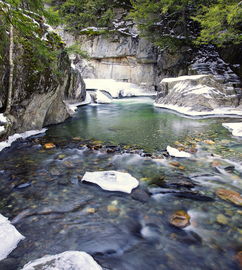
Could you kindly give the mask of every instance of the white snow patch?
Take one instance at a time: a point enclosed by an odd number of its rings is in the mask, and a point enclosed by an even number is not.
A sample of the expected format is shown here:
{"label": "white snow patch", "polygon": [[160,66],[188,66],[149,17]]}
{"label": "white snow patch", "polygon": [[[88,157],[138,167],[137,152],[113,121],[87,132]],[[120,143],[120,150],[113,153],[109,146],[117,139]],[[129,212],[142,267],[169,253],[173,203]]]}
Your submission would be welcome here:
{"label": "white snow patch", "polygon": [[110,191],[118,191],[127,193],[131,193],[132,189],[136,188],[139,184],[139,181],[135,178],[130,175],[131,174],[115,171],[101,171],[97,172],[86,172],[81,181],[85,181],[89,182],[94,183],[100,186],[102,189]]}
{"label": "white snow patch", "polygon": [[179,151],[178,149],[168,146],[167,147],[167,152],[168,152],[170,156],[185,158],[190,158],[191,156],[191,154],[184,151]]}
{"label": "white snow patch", "polygon": [[95,92],[96,96],[96,100],[94,100],[98,103],[104,104],[108,104],[112,102],[112,98],[110,95],[110,97],[101,91],[99,90],[98,90]]}
{"label": "white snow patch", "polygon": [[34,270],[38,268],[38,269],[55,270],[68,270],[72,269],[79,270],[102,270],[102,267],[96,263],[96,262],[89,254],[85,252],[75,251],[68,251],[55,255],[47,255],[43,257],[32,262],[30,262],[23,267],[22,270]]}
{"label": "white snow patch", "polygon": [[189,75],[187,76],[181,76],[173,78],[164,78],[161,82],[161,83],[164,82],[168,83],[171,82],[175,82],[187,80],[196,80],[204,77],[208,77],[208,75]]}
{"label": "white snow patch", "polygon": [[19,233],[13,225],[12,226],[10,222],[7,218],[0,214],[0,261],[7,257],[12,251],[13,250],[16,248],[19,241],[25,238],[24,236]]}
{"label": "white snow patch", "polygon": [[112,79],[84,79],[86,85],[86,89],[89,90],[104,90],[110,93],[110,95],[114,98],[124,97],[131,96],[148,96],[156,94],[153,92],[149,92],[135,84],[126,82],[122,82],[116,81]]}
{"label": "white snow patch", "polygon": [[242,110],[241,110],[234,108],[226,107],[215,109],[211,111],[195,111],[190,108],[192,107],[184,107],[176,105],[166,104],[158,103],[154,103],[154,106],[166,109],[172,110],[185,115],[195,117],[215,117],[222,116],[231,117],[238,116],[242,116]]}
{"label": "white snow patch", "polygon": [[7,123],[7,118],[2,114],[0,114],[0,122],[5,123]]}
{"label": "white snow patch", "polygon": [[4,141],[0,142],[0,150],[1,152],[4,148],[9,147],[10,147],[13,142],[20,138],[24,139],[28,137],[42,133],[43,133],[47,130],[45,127],[44,129],[38,130],[33,130],[27,131],[23,133],[17,133],[11,136],[10,135],[6,141]]}
{"label": "white snow patch", "polygon": [[222,123],[222,126],[230,130],[231,131],[233,136],[241,136],[242,138],[242,122],[238,122],[236,123]]}
{"label": "white snow patch", "polygon": [[4,126],[0,126],[0,133],[4,132],[5,128]]}

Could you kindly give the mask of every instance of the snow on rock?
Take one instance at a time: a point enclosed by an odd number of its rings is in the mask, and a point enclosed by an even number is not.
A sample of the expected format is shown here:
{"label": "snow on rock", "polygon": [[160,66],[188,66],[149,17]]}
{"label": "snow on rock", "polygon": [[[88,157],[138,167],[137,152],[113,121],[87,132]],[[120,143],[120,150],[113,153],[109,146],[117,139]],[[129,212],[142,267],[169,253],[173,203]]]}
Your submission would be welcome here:
{"label": "snow on rock", "polygon": [[154,106],[178,112],[179,113],[187,116],[196,117],[222,117],[224,116],[229,117],[242,116],[242,110],[236,108],[232,108],[224,107],[219,108],[209,111],[197,111],[192,109],[194,108],[190,107],[187,107],[169,104],[165,104],[161,103],[162,104],[156,103],[154,103]]}
{"label": "snow on rock", "polygon": [[126,82],[122,82],[116,81],[112,79],[84,79],[86,85],[86,89],[89,90],[104,90],[108,92],[114,98],[124,97],[133,96],[145,96],[154,95],[154,93],[148,92],[144,89],[135,84]]}
{"label": "snow on rock", "polygon": [[6,141],[4,141],[0,142],[0,150],[1,152],[4,148],[9,147],[10,147],[12,143],[18,139],[20,139],[20,138],[24,139],[28,137],[33,136],[38,134],[43,133],[48,129],[45,128],[41,130],[33,130],[27,131],[23,133],[17,133],[11,136],[10,135]]}
{"label": "snow on rock", "polygon": [[230,130],[231,131],[233,136],[238,136],[242,137],[242,122],[238,122],[236,123],[223,123],[222,126]]}
{"label": "snow on rock", "polygon": [[95,99],[96,103],[107,104],[112,102],[112,98],[109,94],[104,92],[100,90],[97,90],[95,93]]}
{"label": "snow on rock", "polygon": [[90,255],[85,252],[75,251],[68,251],[55,255],[47,255],[39,259],[33,260],[35,261],[30,262],[23,267],[22,270],[77,270],[102,270],[102,267],[96,263],[96,262]]}
{"label": "snow on rock", "polygon": [[169,154],[171,156],[183,158],[190,158],[191,156],[191,154],[183,151],[179,151],[178,149],[170,147],[171,146],[167,146],[167,151]]}
{"label": "snow on rock", "polygon": [[10,222],[7,218],[0,214],[0,261],[7,257],[12,251],[13,250],[16,248],[19,241],[25,238],[25,237],[18,232],[14,226],[10,224]]}
{"label": "snow on rock", "polygon": [[189,76],[182,76],[175,78],[166,78],[161,81],[161,91],[157,95],[155,106],[170,109],[192,116],[207,116],[217,114],[221,115],[230,114],[237,114],[237,112],[242,116],[242,110],[238,108],[239,102],[239,97],[234,87],[222,84],[211,75],[193,75]]}
{"label": "snow on rock", "polygon": [[5,128],[4,126],[0,126],[0,133],[4,132]]}
{"label": "snow on rock", "polygon": [[101,171],[97,172],[86,172],[83,177],[82,180],[83,181],[94,183],[100,186],[102,189],[110,191],[118,191],[127,193],[131,193],[132,189],[136,188],[139,184],[139,181],[135,178],[130,175],[131,174],[115,171]]}
{"label": "snow on rock", "polygon": [[7,123],[7,118],[2,114],[0,114],[0,122],[3,123]]}

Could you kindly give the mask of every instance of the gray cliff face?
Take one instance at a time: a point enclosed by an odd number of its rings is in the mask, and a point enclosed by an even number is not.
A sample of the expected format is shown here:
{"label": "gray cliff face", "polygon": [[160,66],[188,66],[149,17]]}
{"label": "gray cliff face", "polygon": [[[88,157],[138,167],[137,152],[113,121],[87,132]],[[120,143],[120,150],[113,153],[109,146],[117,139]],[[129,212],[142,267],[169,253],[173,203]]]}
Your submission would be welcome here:
{"label": "gray cliff face", "polygon": [[[41,72],[38,76],[34,76],[34,71],[30,67],[29,60],[21,56],[25,53],[22,48],[15,53],[18,53],[18,61],[15,65],[13,87],[14,91],[11,110],[8,117],[11,123],[8,127],[6,136],[13,133],[34,129],[40,129],[47,125],[59,123],[67,119],[70,115],[64,101],[68,100],[79,102],[85,99],[85,85],[79,72],[72,69],[68,55],[63,51],[59,56],[57,69],[59,74],[55,74],[47,69]],[[8,67],[1,66],[2,74],[2,79],[0,83],[0,98],[3,111],[6,100],[8,86],[7,82],[8,74]]]}
{"label": "gray cliff face", "polygon": [[115,79],[116,80],[134,83],[145,87],[152,90],[159,88],[159,84],[162,78],[172,76],[184,75],[187,71],[185,64],[185,58],[187,58],[190,53],[188,48],[181,48],[181,52],[172,53],[167,50],[161,52],[148,41],[137,36],[126,35],[119,33],[110,33],[107,35],[97,35],[93,36],[81,35],[75,38],[70,34],[62,29],[58,29],[58,32],[66,43],[69,46],[75,43],[80,44],[82,50],[88,53],[90,59],[81,59],[77,65],[82,74],[83,78]]}
{"label": "gray cliff face", "polygon": [[239,106],[239,98],[234,88],[220,83],[211,75],[196,75],[192,76],[183,76],[176,78],[166,78],[161,81],[161,90],[158,94],[156,99],[156,103],[166,106],[167,105],[173,105],[181,107],[189,108],[194,111],[200,112],[205,111],[211,111],[218,108],[227,107],[234,108]]}

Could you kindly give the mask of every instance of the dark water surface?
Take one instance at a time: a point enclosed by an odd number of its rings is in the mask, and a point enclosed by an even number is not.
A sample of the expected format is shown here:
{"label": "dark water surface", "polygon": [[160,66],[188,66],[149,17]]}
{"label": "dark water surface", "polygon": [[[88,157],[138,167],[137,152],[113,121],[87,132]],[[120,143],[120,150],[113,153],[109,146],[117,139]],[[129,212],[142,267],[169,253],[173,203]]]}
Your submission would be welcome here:
{"label": "dark water surface", "polygon": [[[235,257],[242,248],[242,208],[220,199],[214,194],[219,187],[242,192],[242,140],[234,138],[220,124],[224,122],[239,121],[231,119],[210,119],[198,120],[188,119],[153,107],[151,98],[135,99],[120,100],[113,104],[81,107],[75,117],[62,124],[49,127],[46,135],[15,143],[12,147],[0,152],[0,167],[1,195],[0,212],[14,221],[18,230],[26,237],[10,255],[7,260],[0,262],[0,270],[20,269],[27,262],[47,254],[54,254],[69,250],[79,250],[89,252],[104,269],[130,270],[183,269],[240,269]],[[140,180],[140,187],[131,194],[103,191],[98,186],[81,183],[80,180],[86,171],[99,171],[101,170],[117,170],[127,172]],[[186,210],[191,217],[191,225],[182,230],[169,225],[169,218],[173,212],[179,210]],[[167,145],[184,148],[184,150],[194,153],[191,159],[170,158],[164,151]],[[57,146],[53,149],[45,150],[42,145],[50,141]]]}

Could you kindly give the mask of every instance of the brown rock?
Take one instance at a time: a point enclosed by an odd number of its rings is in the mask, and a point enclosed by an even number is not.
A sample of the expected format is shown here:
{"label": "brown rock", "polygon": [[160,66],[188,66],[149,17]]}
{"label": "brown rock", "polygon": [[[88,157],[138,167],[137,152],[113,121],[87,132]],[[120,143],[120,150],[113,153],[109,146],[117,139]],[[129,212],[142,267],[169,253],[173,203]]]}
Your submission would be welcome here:
{"label": "brown rock", "polygon": [[187,212],[183,210],[179,210],[172,214],[169,220],[170,224],[174,226],[179,228],[183,228],[189,225],[190,223],[190,217]]}
{"label": "brown rock", "polygon": [[43,147],[45,148],[43,149],[52,149],[56,147],[53,143],[47,143],[46,144],[45,143]]}
{"label": "brown rock", "polygon": [[242,270],[242,251],[241,251],[237,253],[235,257],[239,264]]}
{"label": "brown rock", "polygon": [[241,206],[242,206],[242,199],[241,195],[237,192],[231,190],[223,189],[219,189],[216,191],[216,195],[220,198],[227,201],[231,202],[236,205]]}
{"label": "brown rock", "polygon": [[173,161],[169,162],[169,164],[175,167],[179,167],[182,165],[178,162],[176,161]]}
{"label": "brown rock", "polygon": [[211,140],[204,140],[204,143],[211,145],[215,144],[215,142]]}

